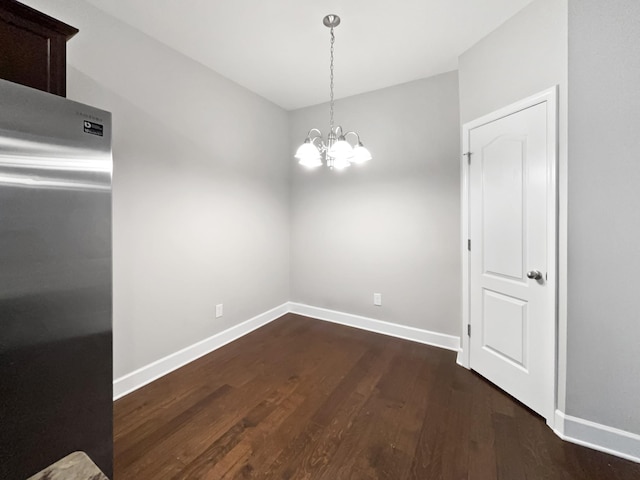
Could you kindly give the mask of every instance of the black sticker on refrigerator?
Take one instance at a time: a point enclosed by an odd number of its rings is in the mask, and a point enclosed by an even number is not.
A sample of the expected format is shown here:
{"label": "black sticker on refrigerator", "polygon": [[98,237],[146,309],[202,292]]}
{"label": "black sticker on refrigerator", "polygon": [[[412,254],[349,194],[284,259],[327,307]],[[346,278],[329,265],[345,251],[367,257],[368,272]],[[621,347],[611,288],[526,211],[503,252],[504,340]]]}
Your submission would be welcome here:
{"label": "black sticker on refrigerator", "polygon": [[104,126],[101,124],[84,120],[84,132],[90,134],[99,136],[103,136]]}

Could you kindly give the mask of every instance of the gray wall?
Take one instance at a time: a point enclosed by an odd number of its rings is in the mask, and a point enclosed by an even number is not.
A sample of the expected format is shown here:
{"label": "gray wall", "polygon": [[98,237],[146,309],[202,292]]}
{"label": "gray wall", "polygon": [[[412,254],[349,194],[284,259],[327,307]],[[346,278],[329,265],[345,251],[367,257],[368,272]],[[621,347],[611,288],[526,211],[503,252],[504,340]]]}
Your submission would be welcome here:
{"label": "gray wall", "polygon": [[640,434],[640,317],[636,303],[640,287],[640,134],[640,3],[636,0],[571,0],[569,12],[569,246],[567,412],[572,415]]}
{"label": "gray wall", "polygon": [[558,408],[564,411],[565,406],[566,336],[566,297],[567,271],[566,265],[567,237],[567,159],[568,51],[567,0],[536,0],[529,5],[459,57],[460,98],[461,123],[465,123],[558,84],[559,118],[559,146],[558,169],[559,207],[558,289],[559,293],[558,316]]}
{"label": "gray wall", "polygon": [[[114,252],[114,374],[116,378],[289,300],[289,151],[287,113],[278,107],[79,0],[32,0],[25,2],[80,29],[80,33],[69,42],[69,98],[113,111],[114,131],[113,220]],[[224,303],[224,317],[215,320],[216,303]]]}
{"label": "gray wall", "polygon": [[561,97],[566,99],[567,43],[567,0],[536,0],[522,10],[459,57],[460,97],[460,109],[461,123],[465,123],[553,86],[559,84]]}
{"label": "gray wall", "polygon": [[[345,171],[330,171],[324,167],[310,171],[294,162],[293,154],[311,127],[318,127],[326,134],[329,113],[327,104],[297,110],[291,113],[292,210],[291,229],[291,280],[293,301],[453,335],[460,335],[460,241],[458,93],[456,71],[433,77],[336,101],[336,118],[347,130],[356,129],[375,158],[369,164],[351,167]],[[383,307],[374,307],[373,292],[382,293]]]}

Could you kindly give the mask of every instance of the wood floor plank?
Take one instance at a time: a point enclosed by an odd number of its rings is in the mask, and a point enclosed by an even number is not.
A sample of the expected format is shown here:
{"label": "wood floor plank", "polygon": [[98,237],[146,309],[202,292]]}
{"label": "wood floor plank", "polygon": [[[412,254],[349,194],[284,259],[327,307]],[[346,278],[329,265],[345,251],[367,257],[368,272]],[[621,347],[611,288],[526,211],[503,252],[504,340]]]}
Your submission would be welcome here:
{"label": "wood floor plank", "polygon": [[473,401],[470,415],[469,450],[469,480],[480,480],[497,478],[497,462],[495,452],[495,434],[492,422],[492,402],[488,392],[492,388],[484,381],[475,375],[469,379],[473,389]]}
{"label": "wood floor plank", "polygon": [[[408,412],[408,408],[415,408],[411,401],[422,367],[421,358],[414,353],[420,349],[419,345],[407,343],[404,348],[393,360],[387,373],[378,384],[378,395],[371,404],[371,410],[380,412],[369,420],[371,427],[371,436],[362,436],[367,445],[363,447],[363,452],[367,452],[367,463],[360,462],[360,468],[372,473],[377,478],[395,479],[405,476],[405,470],[412,457],[416,438],[420,430],[419,425],[411,425],[411,416]],[[363,460],[366,456],[359,456],[358,459]],[[380,404],[375,404],[376,399]]]}
{"label": "wood floor plank", "polygon": [[139,480],[301,480],[432,480],[539,480],[640,479],[640,465],[565,442],[554,435],[541,418],[473,372],[455,365],[456,353],[290,314],[144,387],[114,403],[115,480]]}
{"label": "wood floor plank", "polygon": [[422,422],[420,434],[415,448],[409,475],[410,480],[418,480],[432,478],[443,478],[443,457],[445,445],[442,440],[447,430],[447,411],[451,392],[450,383],[451,369],[449,365],[453,358],[452,352],[441,352],[446,353],[432,363],[434,373],[428,391],[428,400],[426,413]]}
{"label": "wood floor plank", "polygon": [[233,389],[227,385],[223,385],[201,400],[192,406],[181,412],[170,420],[159,424],[151,419],[118,442],[118,449],[115,459],[118,469],[125,469],[130,467],[135,461],[139,459],[146,450],[149,445],[156,445],[175,432],[182,428],[184,423],[189,421],[200,412],[208,409],[213,402],[221,396],[229,393]]}
{"label": "wood floor plank", "polygon": [[274,413],[268,416],[256,429],[253,435],[243,438],[227,457],[212,469],[212,478],[217,478],[221,480],[227,480],[235,478],[240,478],[244,479],[251,478],[254,471],[258,465],[258,471],[262,471],[269,465],[266,461],[277,456],[282,450],[281,444],[274,440],[274,432],[279,432],[287,420],[300,406],[304,401],[306,397],[299,392],[295,392],[283,400]]}
{"label": "wood floor plank", "polygon": [[[307,425],[318,425],[311,419],[327,401],[331,393],[337,391],[336,386],[346,374],[351,365],[361,356],[364,349],[359,345],[350,340],[346,343],[344,338],[336,338],[325,344],[326,357],[322,362],[314,362],[317,369],[314,373],[313,382],[307,382],[296,393],[304,396],[304,400],[297,407],[282,423],[269,432],[270,440],[266,445],[253,445],[255,454],[251,456],[242,468],[236,468],[237,472],[233,478],[272,478],[273,471],[278,469],[281,464],[276,462],[282,456],[287,457],[295,454],[296,447],[305,444],[295,440],[309,433],[304,431]],[[295,363],[304,363],[299,356],[290,358]]]}
{"label": "wood floor plank", "polygon": [[472,399],[467,391],[452,388],[448,406],[446,432],[444,435],[444,441],[445,447],[442,453],[442,477],[454,480],[464,480],[468,479],[469,473],[469,440],[471,424],[470,421],[470,414]]}
{"label": "wood floor plank", "polygon": [[[210,412],[201,412],[184,425],[183,429],[165,438],[161,443],[151,447],[161,459],[150,465],[136,465],[129,471],[129,475],[139,475],[141,468],[159,478],[169,478],[181,471],[196,458],[209,448],[222,435],[239,422],[250,410],[283,381],[297,381],[301,378],[321,379],[315,384],[320,387],[326,383],[322,378],[339,372],[338,366],[343,365],[345,357],[356,355],[356,352],[341,349],[335,352],[328,361],[320,362],[326,347],[322,342],[314,342],[310,339],[306,342],[292,342],[289,352],[298,357],[301,362],[291,362],[279,355],[260,357],[262,362],[264,358],[271,358],[270,368],[262,370],[260,366],[260,373],[252,383],[233,390],[231,394],[221,398],[212,408]],[[330,386],[329,391],[334,387]]]}
{"label": "wood floor plank", "polygon": [[[305,426],[279,454],[275,461],[266,468],[263,468],[258,478],[296,478],[305,476],[306,463],[312,452],[315,440],[324,427],[328,424],[337,407],[349,393],[349,389],[353,388],[353,382],[361,373],[362,369],[357,367],[370,360],[370,353],[366,352],[345,370],[339,377],[335,377],[337,382],[332,388],[330,393],[315,407]],[[289,468],[292,463],[296,465],[296,469]]]}
{"label": "wood floor plank", "polygon": [[497,479],[501,480],[522,479],[526,478],[523,462],[523,453],[520,443],[520,435],[514,421],[513,417],[499,413],[494,412],[492,415],[493,427],[495,432],[496,446],[497,472]]}
{"label": "wood floor plank", "polygon": [[551,450],[560,446],[562,440],[558,438],[549,437],[545,435],[548,428],[545,423],[528,409],[523,406],[519,406],[516,410],[515,415],[515,425],[519,432],[520,448],[523,453],[523,465],[525,472],[527,478],[546,480],[567,480],[571,478],[570,474],[565,469],[563,464],[559,462],[555,462],[551,454]]}
{"label": "wood floor plank", "polygon": [[[166,421],[174,412],[185,408],[185,404],[192,405],[222,385],[227,384],[235,386],[243,385],[260,374],[264,367],[261,363],[261,355],[256,355],[257,351],[267,356],[276,355],[280,348],[290,349],[288,342],[296,342],[295,335],[286,335],[294,330],[294,326],[283,323],[265,325],[264,332],[269,338],[280,337],[284,340],[279,344],[272,342],[266,342],[262,336],[246,336],[234,342],[235,349],[219,349],[204,357],[181,368],[180,375],[167,375],[159,382],[154,382],[141,388],[135,395],[129,395],[116,402],[114,413],[114,438],[116,442],[120,436],[125,435],[151,417],[158,421]],[[199,382],[203,375],[208,375],[210,382]],[[137,414],[144,409],[144,415]],[[125,417],[127,421],[119,421]]]}
{"label": "wood floor plank", "polygon": [[194,478],[205,478],[209,477],[208,473],[239,443],[246,431],[257,426],[277,408],[277,400],[272,399],[262,401],[249,412],[239,421],[218,438],[193,460],[180,472],[172,478],[175,480],[186,480]]}
{"label": "wood floor plank", "polygon": [[[148,443],[148,452],[145,456],[138,459],[126,470],[128,478],[138,478],[142,475],[148,475],[152,478],[170,479],[181,471],[194,459],[248,413],[252,407],[258,403],[271,392],[270,382],[266,379],[255,380],[252,390],[234,389],[211,404],[209,409],[199,411],[183,424],[179,430],[171,432],[157,443]],[[114,464],[118,462],[116,453]]]}
{"label": "wood floor plank", "polygon": [[[319,477],[323,474],[332,460],[336,450],[351,427],[349,420],[362,406],[370,394],[380,377],[388,358],[380,348],[372,348],[366,352],[354,365],[333,391],[319,407],[310,419],[308,426],[293,443],[293,447],[281,453],[277,461],[269,471],[265,471],[264,478],[304,478],[312,475]],[[296,468],[291,467],[292,462]]]}

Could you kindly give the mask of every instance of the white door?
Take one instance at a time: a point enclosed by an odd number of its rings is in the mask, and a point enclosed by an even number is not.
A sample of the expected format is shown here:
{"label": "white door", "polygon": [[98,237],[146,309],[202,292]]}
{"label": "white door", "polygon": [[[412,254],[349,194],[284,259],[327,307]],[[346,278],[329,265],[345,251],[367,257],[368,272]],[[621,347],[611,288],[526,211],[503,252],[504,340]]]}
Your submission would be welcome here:
{"label": "white door", "polygon": [[468,170],[470,251],[469,256],[470,367],[547,419],[551,419],[554,409],[555,381],[555,283],[548,275],[555,275],[555,120],[549,121],[555,118],[555,102],[541,101],[532,105],[504,114],[493,120],[468,129],[468,144],[471,157]]}

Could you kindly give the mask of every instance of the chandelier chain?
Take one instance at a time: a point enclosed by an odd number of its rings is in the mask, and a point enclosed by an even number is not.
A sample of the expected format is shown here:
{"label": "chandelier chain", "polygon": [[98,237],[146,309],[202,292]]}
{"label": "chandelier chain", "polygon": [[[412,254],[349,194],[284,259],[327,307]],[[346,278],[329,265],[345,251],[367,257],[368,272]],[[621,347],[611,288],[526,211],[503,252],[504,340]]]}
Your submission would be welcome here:
{"label": "chandelier chain", "polygon": [[334,125],[334,46],[335,40],[334,29],[332,26],[330,30],[331,35],[330,46],[330,131],[333,131]]}

